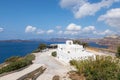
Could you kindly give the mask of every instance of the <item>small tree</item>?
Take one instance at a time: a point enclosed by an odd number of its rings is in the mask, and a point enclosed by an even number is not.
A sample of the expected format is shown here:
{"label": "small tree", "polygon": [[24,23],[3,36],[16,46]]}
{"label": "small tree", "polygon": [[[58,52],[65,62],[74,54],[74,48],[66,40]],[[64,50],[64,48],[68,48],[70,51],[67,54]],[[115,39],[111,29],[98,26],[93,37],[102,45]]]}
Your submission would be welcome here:
{"label": "small tree", "polygon": [[77,44],[81,45],[81,42],[78,40],[73,40],[73,44]]}
{"label": "small tree", "polygon": [[53,51],[51,55],[54,57],[56,57],[57,56],[57,52],[55,50],[54,53]]}
{"label": "small tree", "polygon": [[120,45],[117,49],[116,57],[120,58]]}
{"label": "small tree", "polygon": [[85,48],[89,46],[88,43],[84,42],[80,42],[79,40],[73,40],[73,43],[76,44],[83,45],[84,49]]}
{"label": "small tree", "polygon": [[89,46],[88,43],[83,42],[82,44],[84,49],[85,48]]}
{"label": "small tree", "polygon": [[42,43],[42,44],[39,45],[38,49],[43,50],[47,48],[47,45]]}

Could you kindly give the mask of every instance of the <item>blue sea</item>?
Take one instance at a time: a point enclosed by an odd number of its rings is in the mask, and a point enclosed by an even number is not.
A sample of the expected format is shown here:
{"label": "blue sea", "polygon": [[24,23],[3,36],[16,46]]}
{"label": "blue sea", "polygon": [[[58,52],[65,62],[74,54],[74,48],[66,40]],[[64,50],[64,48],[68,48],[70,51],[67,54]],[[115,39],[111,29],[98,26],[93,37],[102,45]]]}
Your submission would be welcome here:
{"label": "blue sea", "polygon": [[[37,48],[40,43],[44,43],[50,45],[48,44],[53,44],[58,43],[60,42],[42,42],[34,41],[32,42],[0,42],[0,63],[4,62],[5,60],[6,59],[12,56],[25,56],[25,55],[30,53]],[[89,43],[89,45],[95,47],[99,47],[106,48],[106,46],[102,46],[95,43]]]}
{"label": "blue sea", "polygon": [[107,48],[107,46],[103,45],[96,44],[95,42],[91,42],[90,41],[89,46],[93,47],[102,48]]}
{"label": "blue sea", "polygon": [[51,44],[56,43],[54,42],[42,42],[34,41],[32,42],[0,42],[0,63],[4,62],[4,60],[12,56],[25,56],[25,55],[30,53],[37,48],[40,43]]}

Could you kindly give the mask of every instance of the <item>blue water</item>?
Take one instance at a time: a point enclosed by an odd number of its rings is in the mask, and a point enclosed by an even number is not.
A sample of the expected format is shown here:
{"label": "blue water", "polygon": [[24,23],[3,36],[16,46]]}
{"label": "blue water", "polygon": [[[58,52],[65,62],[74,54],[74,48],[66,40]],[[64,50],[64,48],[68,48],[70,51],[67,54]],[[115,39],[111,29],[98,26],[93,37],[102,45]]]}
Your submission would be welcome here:
{"label": "blue water", "polygon": [[107,48],[107,46],[96,44],[95,42],[91,42],[90,41],[89,46],[100,48]]}
{"label": "blue water", "polygon": [[35,41],[33,42],[0,42],[0,63],[4,62],[4,60],[12,56],[25,56],[25,55],[30,53],[37,48],[40,43],[51,44],[55,43],[53,42],[39,42]]}
{"label": "blue water", "polygon": [[[56,43],[54,42],[39,42],[35,41],[33,42],[0,42],[0,63],[4,62],[4,60],[12,56],[25,56],[25,55],[30,53],[37,48],[40,43],[51,44]],[[89,43],[90,46],[95,47],[99,47],[106,48],[106,46],[102,46],[94,43]]]}

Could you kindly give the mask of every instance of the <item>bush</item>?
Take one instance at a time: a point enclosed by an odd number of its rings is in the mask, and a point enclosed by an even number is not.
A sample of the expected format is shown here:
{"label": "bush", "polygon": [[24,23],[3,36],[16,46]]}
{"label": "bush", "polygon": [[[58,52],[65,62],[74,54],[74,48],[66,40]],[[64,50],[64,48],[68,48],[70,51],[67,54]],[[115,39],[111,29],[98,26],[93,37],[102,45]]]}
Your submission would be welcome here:
{"label": "bush", "polygon": [[8,72],[19,69],[28,65],[28,64],[32,64],[31,63],[30,61],[27,61],[23,59],[24,60],[20,60],[16,62],[14,62],[5,67],[4,66],[1,70],[0,68],[0,74],[6,72]]}
{"label": "bush", "polygon": [[70,61],[71,64],[75,66],[79,75],[83,75],[83,73],[86,78],[86,80],[120,80],[120,60],[119,60],[115,58],[114,59],[111,57],[98,56],[97,55],[95,59],[91,58],[90,58],[86,60],[82,60],[76,61],[74,60]]}
{"label": "bush", "polygon": [[78,40],[73,40],[73,44],[77,44],[81,45],[81,42]]}
{"label": "bush", "polygon": [[55,50],[54,53],[53,51],[51,55],[54,57],[56,57],[57,56],[57,52]]}
{"label": "bush", "polygon": [[48,45],[41,43],[43,44],[40,44],[36,50],[32,51],[32,53],[35,53],[40,52],[48,47],[46,46]]}
{"label": "bush", "polygon": [[116,57],[120,58],[120,45],[117,49]]}
{"label": "bush", "polygon": [[32,53],[36,53],[42,51],[39,49],[35,49],[37,50],[32,51]]}
{"label": "bush", "polygon": [[89,46],[89,44],[84,42],[83,42],[80,44],[84,46],[82,47],[85,48]]}
{"label": "bush", "polygon": [[27,60],[31,61],[35,59],[35,55],[31,54],[29,54],[25,56],[24,59]]}
{"label": "bush", "polygon": [[[3,72],[8,72],[19,69],[21,68],[29,65],[32,64],[32,60],[36,59],[34,58],[36,57],[32,54],[29,54],[24,57],[18,57],[18,60],[17,57],[12,57],[6,60],[10,62],[8,65],[0,69],[0,74],[5,73]],[[17,61],[16,62],[16,60],[17,60]]]}
{"label": "bush", "polygon": [[77,61],[73,59],[74,60],[70,60],[70,65],[76,65],[77,63]]}
{"label": "bush", "polygon": [[42,43],[42,44],[39,45],[38,49],[43,50],[47,48],[47,45]]}
{"label": "bush", "polygon": [[56,76],[53,76],[52,80],[60,80],[60,76],[58,75],[54,75]]}
{"label": "bush", "polygon": [[75,44],[78,44],[83,46],[83,48],[85,48],[89,46],[89,44],[84,42],[80,42],[79,40],[73,40],[74,45]]}
{"label": "bush", "polygon": [[21,57],[19,56],[13,56],[5,60],[5,62],[12,62],[16,61]]}

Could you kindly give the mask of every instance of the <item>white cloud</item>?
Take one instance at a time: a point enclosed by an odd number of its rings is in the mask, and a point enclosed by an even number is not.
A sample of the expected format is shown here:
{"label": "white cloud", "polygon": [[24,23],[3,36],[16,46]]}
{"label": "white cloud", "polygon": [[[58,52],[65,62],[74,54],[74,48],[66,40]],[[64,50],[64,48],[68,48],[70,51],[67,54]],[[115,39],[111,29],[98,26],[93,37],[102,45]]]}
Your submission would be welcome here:
{"label": "white cloud", "polygon": [[35,32],[37,28],[32,26],[27,26],[25,30],[26,34],[27,33]]}
{"label": "white cloud", "polygon": [[[95,28],[95,26],[92,26],[82,27],[79,25],[77,25],[72,23],[70,24],[66,27],[66,29],[63,33],[63,34],[68,35],[83,35],[81,34],[87,35],[85,34],[89,35],[88,33],[90,33],[90,35],[101,35],[102,36],[107,35],[114,34],[116,33],[112,31],[108,29],[107,29],[103,31],[100,31]],[[76,28],[76,26],[77,26],[77,27]]]}
{"label": "white cloud", "polygon": [[[31,26],[27,26],[25,29],[25,32],[28,33],[33,33],[38,35],[45,34],[49,34],[54,33],[54,29],[44,30],[40,29],[36,27]],[[59,31],[59,33],[60,33],[60,32]],[[62,33],[62,32],[61,31],[61,33]]]}
{"label": "white cloud", "polygon": [[56,26],[56,29],[61,29],[61,26]]}
{"label": "white cloud", "polygon": [[40,34],[44,34],[46,32],[43,30],[39,30],[35,33]]}
{"label": "white cloud", "polygon": [[61,0],[60,3],[61,7],[64,8],[69,8],[74,14],[75,18],[81,18],[87,16],[96,15],[94,14],[103,8],[107,8],[111,6],[114,2],[116,2],[120,1],[120,0],[102,0],[101,2],[93,3],[88,2],[88,0]]}
{"label": "white cloud", "polygon": [[55,31],[51,29],[47,31],[47,34],[50,34],[54,32]]}
{"label": "white cloud", "polygon": [[3,32],[4,30],[4,29],[0,27],[0,32]]}
{"label": "white cloud", "polygon": [[81,26],[79,25],[73,24],[75,23],[70,23],[66,28],[66,29],[63,33],[63,34],[68,35],[78,35],[81,29]]}
{"label": "white cloud", "polygon": [[98,18],[98,21],[105,21],[105,23],[112,27],[119,27],[120,29],[120,8],[114,8],[116,9],[112,9],[108,11],[107,12],[106,14],[102,15]]}
{"label": "white cloud", "polygon": [[99,32],[101,31],[97,32],[99,31],[94,31],[93,34],[98,35],[109,35],[114,34],[116,33],[112,31],[108,29],[104,31]]}
{"label": "white cloud", "polygon": [[88,0],[61,0],[60,2],[60,6],[63,8],[68,8],[73,7],[79,4],[80,5],[81,3],[81,5],[87,1]]}
{"label": "white cloud", "polygon": [[94,33],[92,32],[96,30],[95,27],[96,26],[92,26],[84,27],[83,28],[79,25],[77,25],[73,23],[69,24],[66,28],[66,29],[63,33],[66,35],[77,35],[82,34],[91,33],[89,32]]}
{"label": "white cloud", "polygon": [[73,23],[72,23],[68,25],[66,29],[66,30],[71,31],[79,31],[81,28],[82,27]]}
{"label": "white cloud", "polygon": [[89,26],[82,29],[82,31],[86,33],[87,33],[91,32],[95,30],[95,26]]}
{"label": "white cloud", "polygon": [[57,34],[63,34],[63,31],[61,30],[57,32],[59,33]]}
{"label": "white cloud", "polygon": [[64,31],[64,34],[67,35],[78,35],[80,33],[77,31]]}

